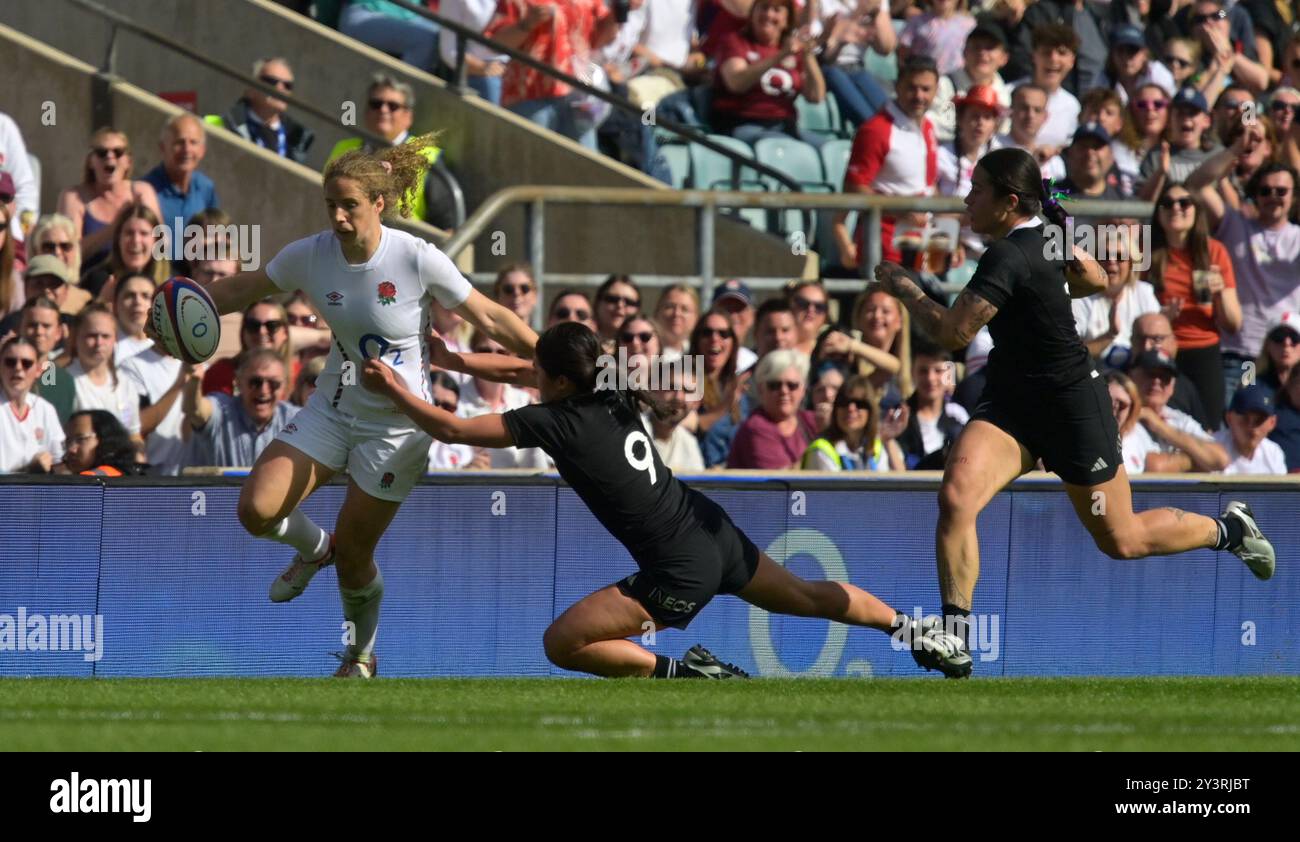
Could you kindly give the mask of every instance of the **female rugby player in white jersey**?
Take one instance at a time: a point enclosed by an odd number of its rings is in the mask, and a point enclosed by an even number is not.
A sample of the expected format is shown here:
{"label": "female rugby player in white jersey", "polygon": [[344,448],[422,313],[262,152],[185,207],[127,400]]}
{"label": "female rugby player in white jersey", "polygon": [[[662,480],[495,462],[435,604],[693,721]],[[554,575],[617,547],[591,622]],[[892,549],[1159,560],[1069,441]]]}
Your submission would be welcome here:
{"label": "female rugby player in white jersey", "polygon": [[[423,474],[431,438],[387,399],[361,386],[361,366],[370,358],[383,359],[409,391],[431,400],[425,338],[431,300],[453,311],[513,351],[531,358],[537,336],[514,313],[474,290],[450,260],[433,245],[382,224],[382,216],[396,210],[406,216],[405,196],[423,177],[427,162],[420,150],[435,140],[428,134],[371,155],[357,150],[340,157],[326,168],[323,187],[331,229],[291,243],[262,269],[219,279],[206,287],[222,314],[236,312],[268,295],[300,289],[325,317],[334,334],[334,344],[309,403],[261,454],[243,488],[238,506],[240,522],[251,535],[292,546],[298,555],[271,587],[270,598],[279,603],[297,597],[320,568],[335,563],[345,618],[355,626],[355,642],[347,648],[336,676],[371,678],[377,665],[373,651],[384,581],[373,560],[374,549],[415,481]],[[346,467],[350,476],[346,496],[332,535],[311,521],[298,507],[316,488]]]}

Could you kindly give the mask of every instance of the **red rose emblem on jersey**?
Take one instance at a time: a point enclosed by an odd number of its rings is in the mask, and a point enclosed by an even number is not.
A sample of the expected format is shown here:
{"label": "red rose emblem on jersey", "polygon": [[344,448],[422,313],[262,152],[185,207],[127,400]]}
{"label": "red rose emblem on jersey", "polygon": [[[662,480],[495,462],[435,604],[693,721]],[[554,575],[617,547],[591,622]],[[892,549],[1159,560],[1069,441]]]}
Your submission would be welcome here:
{"label": "red rose emblem on jersey", "polygon": [[378,299],[381,304],[388,305],[395,303],[397,294],[397,290],[394,284],[385,280],[378,285]]}

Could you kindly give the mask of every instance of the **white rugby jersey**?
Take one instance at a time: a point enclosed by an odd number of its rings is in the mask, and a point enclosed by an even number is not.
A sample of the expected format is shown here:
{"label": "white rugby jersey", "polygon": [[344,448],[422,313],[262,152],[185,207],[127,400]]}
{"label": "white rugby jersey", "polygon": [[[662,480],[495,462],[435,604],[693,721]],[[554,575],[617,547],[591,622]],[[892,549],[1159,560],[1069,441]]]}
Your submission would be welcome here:
{"label": "white rugby jersey", "polygon": [[[317,382],[317,392],[339,410],[357,417],[384,419],[398,411],[389,399],[365,389],[360,378],[365,359],[379,357],[388,364],[411,392],[432,403],[426,342],[430,303],[434,298],[448,310],[460,306],[469,296],[473,288],[448,257],[432,245],[412,235],[383,226],[379,246],[370,260],[362,264],[347,264],[335,233],[327,230],[287,245],[265,268],[273,283],[285,292],[301,289],[318,309],[333,332],[334,343]],[[352,363],[353,385],[343,384],[344,363]]]}
{"label": "white rugby jersey", "polygon": [[14,402],[0,389],[0,473],[9,473],[21,471],[42,451],[50,452],[55,464],[63,460],[65,436],[56,411],[48,401],[30,392],[22,403]]}

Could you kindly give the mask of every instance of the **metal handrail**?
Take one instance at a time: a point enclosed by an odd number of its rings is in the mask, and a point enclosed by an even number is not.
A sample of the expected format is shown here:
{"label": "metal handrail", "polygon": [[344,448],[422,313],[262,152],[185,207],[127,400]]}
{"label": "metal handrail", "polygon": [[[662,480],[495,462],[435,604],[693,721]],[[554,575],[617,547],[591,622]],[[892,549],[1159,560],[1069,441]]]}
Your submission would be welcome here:
{"label": "metal handrail", "polygon": [[[866,250],[861,266],[865,269],[876,266],[881,260],[880,230],[883,213],[926,212],[956,214],[966,211],[963,200],[950,197],[899,197],[861,194],[769,193],[688,190],[672,191],[638,188],[523,185],[501,189],[487,198],[441,248],[452,259],[487,231],[500,214],[517,204],[525,207],[527,255],[535,273],[540,299],[544,283],[545,204],[594,205],[694,208],[697,212],[697,260],[703,300],[710,300],[714,278],[714,227],[719,208],[806,209],[823,209],[867,213]],[[1067,200],[1062,204],[1077,218],[1150,218],[1153,204],[1139,201]]]}
{"label": "metal handrail", "polygon": [[[466,84],[465,41],[469,40],[487,47],[533,69],[595,97],[625,112],[635,114],[640,118],[644,112],[626,99],[598,89],[583,81],[516,49],[508,47],[458,23],[445,18],[410,0],[389,0],[395,4],[455,33],[457,37],[457,65],[454,69],[458,89],[463,92],[469,90]],[[802,192],[802,185],[789,175],[764,163],[715,142],[693,128],[673,121],[659,118],[656,113],[654,125],[726,157],[733,165],[733,178],[738,178],[740,166],[748,167],[777,181],[793,192]]]}
{"label": "metal handrail", "polygon": [[[118,28],[129,31],[151,42],[171,50],[193,61],[284,101],[296,109],[332,125],[338,123],[338,116],[316,107],[305,101],[269,85],[230,66],[206,56],[182,44],[164,36],[90,0],[66,0],[82,9],[97,15],[111,24],[110,41],[101,72],[115,76],[116,42]],[[359,126],[347,127],[370,143],[378,147],[390,145],[388,140]]]}

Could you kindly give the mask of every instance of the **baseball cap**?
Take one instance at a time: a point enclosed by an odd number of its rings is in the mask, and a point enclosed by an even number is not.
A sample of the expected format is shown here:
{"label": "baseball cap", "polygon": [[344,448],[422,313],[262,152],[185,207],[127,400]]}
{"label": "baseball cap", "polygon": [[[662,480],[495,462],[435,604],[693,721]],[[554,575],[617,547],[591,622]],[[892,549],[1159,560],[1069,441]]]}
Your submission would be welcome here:
{"label": "baseball cap", "polygon": [[70,271],[64,262],[55,255],[42,254],[34,257],[29,261],[25,277],[30,278],[40,276],[55,276],[64,283],[69,283],[71,279]]}
{"label": "baseball cap", "polygon": [[1300,340],[1300,314],[1292,312],[1284,312],[1271,324],[1266,335],[1272,337],[1275,331],[1282,329],[1289,330],[1297,340]]}
{"label": "baseball cap", "polygon": [[1202,112],[1209,112],[1209,107],[1207,101],[1204,96],[1200,91],[1193,87],[1188,86],[1181,88],[1172,99],[1171,103],[1172,107],[1184,106],[1194,108]]}
{"label": "baseball cap", "polygon": [[733,299],[739,301],[746,307],[753,307],[753,297],[750,288],[741,280],[733,278],[726,281],[714,289],[712,303],[716,305],[724,299]]}
{"label": "baseball cap", "polygon": [[1123,24],[1113,29],[1111,38],[1113,46],[1147,47],[1143,31],[1134,25],[1130,24]]}
{"label": "baseball cap", "polygon": [[1275,413],[1273,392],[1265,386],[1258,384],[1253,384],[1239,389],[1235,392],[1229,407],[1230,411],[1240,414],[1259,412],[1270,416]]}
{"label": "baseball cap", "polygon": [[1073,142],[1077,142],[1082,138],[1088,137],[1095,138],[1108,145],[1112,142],[1112,137],[1100,123],[1096,121],[1092,121],[1079,126],[1073,137]]}
{"label": "baseball cap", "polygon": [[1176,375],[1177,371],[1176,365],[1169,356],[1158,350],[1153,349],[1144,352],[1138,356],[1132,368],[1151,369],[1165,369]]}
{"label": "baseball cap", "polygon": [[979,37],[983,37],[995,41],[1004,49],[1009,49],[1007,37],[1003,30],[999,27],[988,23],[981,23],[972,29],[970,33],[967,37],[967,44],[972,38]]}

